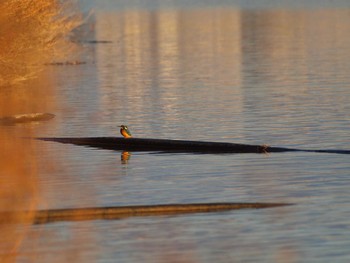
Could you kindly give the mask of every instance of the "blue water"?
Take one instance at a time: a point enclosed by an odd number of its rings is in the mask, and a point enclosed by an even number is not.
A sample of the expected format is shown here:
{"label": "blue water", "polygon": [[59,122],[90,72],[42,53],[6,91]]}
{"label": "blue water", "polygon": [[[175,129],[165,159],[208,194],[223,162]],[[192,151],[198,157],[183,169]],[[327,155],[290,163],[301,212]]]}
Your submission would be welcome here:
{"label": "blue water", "polygon": [[[189,2],[190,6],[176,1],[168,1],[160,7],[155,1],[129,2],[100,1],[89,5],[96,7],[85,35],[75,36],[82,39],[80,58],[88,64],[53,68],[57,76],[57,95],[60,101],[56,120],[42,131],[42,136],[120,136],[118,125],[127,124],[135,137],[144,137],[234,142],[311,149],[350,149],[349,131],[350,121],[350,9],[345,8],[347,1],[310,1],[305,9],[301,0],[272,8],[274,1],[256,2]],[[337,262],[350,262],[350,230],[350,168],[349,155],[310,153],[241,154],[219,155],[132,153],[128,162],[121,161],[121,152],[117,152],[44,142],[40,142],[45,153],[43,159],[54,160],[50,167],[43,166],[40,178],[43,201],[40,208],[54,208],[179,203],[220,202],[288,202],[295,206],[260,210],[249,210],[219,213],[124,219],[115,221],[68,222],[34,226],[23,246],[24,253],[41,252],[36,262]],[[111,43],[87,44],[87,40],[103,40]]]}

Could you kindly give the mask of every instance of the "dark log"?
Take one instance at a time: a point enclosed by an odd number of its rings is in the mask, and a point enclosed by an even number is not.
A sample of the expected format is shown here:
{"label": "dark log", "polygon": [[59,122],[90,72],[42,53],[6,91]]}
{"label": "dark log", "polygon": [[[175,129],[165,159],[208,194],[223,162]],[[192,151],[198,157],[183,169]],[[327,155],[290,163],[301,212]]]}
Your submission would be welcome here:
{"label": "dark log", "polygon": [[130,138],[108,137],[88,137],[72,138],[36,138],[40,140],[79,145],[111,150],[134,151],[145,151],[168,152],[195,153],[262,153],[285,152],[299,151],[306,152],[331,153],[346,154],[350,154],[350,150],[318,150],[296,149],[280,147],[272,147],[265,145],[253,145],[230,143],[181,140],[156,139],[144,138]]}

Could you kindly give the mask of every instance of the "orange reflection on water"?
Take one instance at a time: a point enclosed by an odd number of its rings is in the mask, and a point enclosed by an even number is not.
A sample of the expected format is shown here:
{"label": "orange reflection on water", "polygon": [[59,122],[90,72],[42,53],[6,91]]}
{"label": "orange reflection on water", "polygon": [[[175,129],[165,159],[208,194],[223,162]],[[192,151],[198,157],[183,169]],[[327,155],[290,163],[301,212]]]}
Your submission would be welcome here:
{"label": "orange reflection on water", "polygon": [[[19,1],[13,0],[5,0],[0,2],[0,31],[1,35],[0,42],[0,118],[20,114],[43,112],[54,112],[52,97],[54,90],[54,85],[48,73],[48,69],[44,63],[67,56],[71,46],[64,37],[78,24],[74,17],[66,18],[73,14],[67,10],[72,4],[64,1],[52,0],[23,0]],[[40,197],[38,189],[37,168],[39,163],[35,141],[27,138],[36,136],[36,130],[41,127],[30,124],[17,124],[10,126],[0,126],[0,212],[9,211],[6,216],[2,215],[0,227],[1,238],[0,245],[0,262],[15,262],[22,239],[26,236],[26,225],[30,225],[33,219],[33,212],[28,212],[36,209],[37,202]],[[10,223],[12,221],[20,222],[26,224]]]}
{"label": "orange reflection on water", "polygon": [[[110,114],[110,119],[114,122],[128,122],[132,119],[138,118],[134,114],[138,112],[142,114],[149,111],[159,114],[158,124],[163,127],[172,127],[180,118],[182,123],[190,125],[196,118],[193,114],[185,115],[181,114],[182,104],[191,103],[197,110],[201,105],[196,106],[200,101],[192,97],[181,98],[181,94],[195,86],[202,89],[208,99],[208,103],[219,97],[218,90],[204,88],[215,83],[230,87],[225,90],[228,96],[242,97],[241,82],[242,49],[241,38],[241,15],[239,10],[218,8],[216,9],[205,8],[201,9],[170,9],[153,11],[145,10],[128,10],[121,12],[96,12],[96,38],[112,41],[110,45],[100,45],[96,47],[97,61],[97,68],[101,82],[100,89],[104,95],[101,100],[101,104]],[[242,110],[242,100],[237,100],[229,106],[233,112],[239,114]],[[150,121],[140,126],[140,130],[152,129],[153,121],[152,116],[143,116]],[[218,102],[217,107],[222,107],[222,111],[227,111],[226,107]],[[141,136],[152,136],[146,133]]]}
{"label": "orange reflection on water", "polygon": [[[36,201],[38,197],[37,184],[37,165],[35,157],[35,148],[32,141],[22,139],[18,136],[30,136],[30,132],[27,128],[21,131],[13,133],[0,130],[0,143],[1,147],[0,156],[0,207],[1,211],[16,211],[31,210],[35,209]],[[0,246],[1,253],[4,253],[6,259],[8,252],[13,253],[15,252],[23,236],[23,226],[7,222],[12,220],[18,222],[30,223],[33,217],[33,213],[21,213],[13,212],[8,215],[8,218],[1,218],[0,232],[2,236]]]}
{"label": "orange reflection on water", "polygon": [[124,151],[121,153],[121,163],[124,164],[128,164],[131,154],[130,152]]}

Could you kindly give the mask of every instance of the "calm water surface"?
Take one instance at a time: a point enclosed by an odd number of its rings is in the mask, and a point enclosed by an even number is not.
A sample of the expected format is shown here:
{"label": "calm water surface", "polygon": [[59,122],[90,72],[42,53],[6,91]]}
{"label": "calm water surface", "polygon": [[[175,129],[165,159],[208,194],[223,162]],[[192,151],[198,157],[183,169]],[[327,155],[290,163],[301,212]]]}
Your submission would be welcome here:
{"label": "calm water surface", "polygon": [[[58,75],[58,95],[60,102],[57,119],[42,132],[42,136],[119,136],[118,124],[127,124],[135,137],[149,137],[233,142],[316,149],[350,149],[349,131],[350,121],[350,9],[344,8],[345,2],[338,1],[340,8],[332,8],[326,2],[317,7],[304,9],[287,6],[276,9],[255,7],[246,8],[224,2],[219,4],[192,3],[189,9],[185,5],[157,8],[152,4],[144,6],[121,6],[111,1],[105,5],[100,4],[96,7],[88,33],[80,37],[80,41],[103,40],[111,43],[82,44],[84,65],[53,68]],[[44,167],[40,177],[40,186],[44,200],[40,204],[40,208],[62,208],[71,207],[210,202],[289,202],[297,205],[283,208],[163,217],[133,218],[114,221],[69,222],[35,226],[23,244],[23,260],[34,252],[40,252],[36,262],[294,262],[350,262],[350,230],[350,164],[348,155],[303,153],[214,155],[133,153],[127,163],[121,161],[121,152],[117,152],[43,142],[49,149],[43,152],[43,163],[52,163]]]}

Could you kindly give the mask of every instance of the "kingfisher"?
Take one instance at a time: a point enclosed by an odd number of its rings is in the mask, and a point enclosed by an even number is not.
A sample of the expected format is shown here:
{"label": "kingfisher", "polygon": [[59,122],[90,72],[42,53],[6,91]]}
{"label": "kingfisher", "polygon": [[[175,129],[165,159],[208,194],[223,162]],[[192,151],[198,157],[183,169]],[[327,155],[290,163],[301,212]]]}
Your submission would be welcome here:
{"label": "kingfisher", "polygon": [[132,137],[132,136],[127,126],[126,125],[122,125],[120,126],[121,130],[120,128],[120,133],[125,137],[123,138],[128,138]]}

